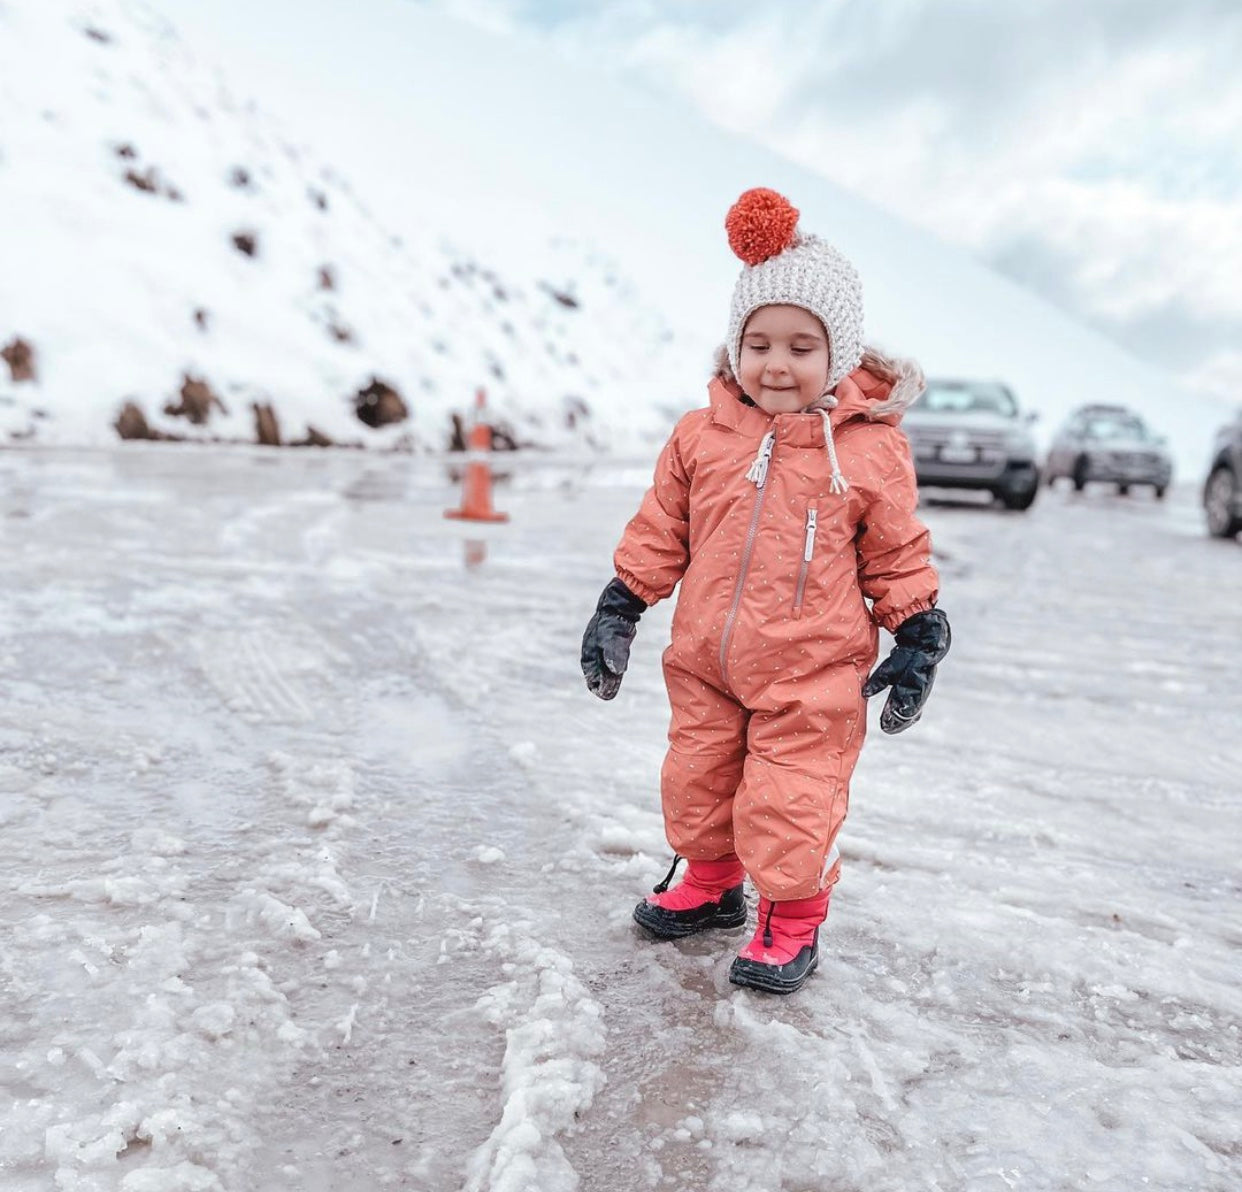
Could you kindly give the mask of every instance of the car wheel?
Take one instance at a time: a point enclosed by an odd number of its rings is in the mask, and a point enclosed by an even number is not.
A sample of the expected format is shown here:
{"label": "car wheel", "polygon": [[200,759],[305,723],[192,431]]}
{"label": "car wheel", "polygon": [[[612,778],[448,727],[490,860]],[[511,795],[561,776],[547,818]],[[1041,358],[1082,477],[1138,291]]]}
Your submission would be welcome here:
{"label": "car wheel", "polygon": [[1005,509],[1013,511],[1026,511],[1034,503],[1039,487],[1038,481],[1027,489],[1019,490],[1001,490],[998,494]]}
{"label": "car wheel", "polygon": [[1237,493],[1238,480],[1228,466],[1220,466],[1211,473],[1205,486],[1203,500],[1209,533],[1214,537],[1231,538],[1242,531],[1242,518],[1233,514]]}
{"label": "car wheel", "polygon": [[1118,495],[1124,496],[1129,495],[1130,489],[1129,484],[1119,483],[1118,486]]}
{"label": "car wheel", "polygon": [[1075,462],[1071,478],[1074,490],[1079,493],[1084,489],[1088,479],[1088,463],[1086,457],[1080,455]]}
{"label": "car wheel", "polygon": [[1162,485],[1157,485],[1154,489],[1154,495],[1157,500],[1161,500],[1165,499],[1167,491],[1167,487]]}

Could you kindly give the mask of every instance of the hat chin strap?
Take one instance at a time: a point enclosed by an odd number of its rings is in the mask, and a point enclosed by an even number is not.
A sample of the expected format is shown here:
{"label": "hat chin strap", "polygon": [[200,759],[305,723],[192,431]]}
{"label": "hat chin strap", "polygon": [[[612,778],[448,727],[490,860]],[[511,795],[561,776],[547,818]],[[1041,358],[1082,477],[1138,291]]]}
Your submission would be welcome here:
{"label": "hat chin strap", "polygon": [[830,464],[830,491],[836,494],[842,494],[849,490],[849,484],[841,471],[835,445],[829,411],[837,406],[838,400],[834,394],[825,394],[815,404],[815,408],[822,418],[827,452]]}

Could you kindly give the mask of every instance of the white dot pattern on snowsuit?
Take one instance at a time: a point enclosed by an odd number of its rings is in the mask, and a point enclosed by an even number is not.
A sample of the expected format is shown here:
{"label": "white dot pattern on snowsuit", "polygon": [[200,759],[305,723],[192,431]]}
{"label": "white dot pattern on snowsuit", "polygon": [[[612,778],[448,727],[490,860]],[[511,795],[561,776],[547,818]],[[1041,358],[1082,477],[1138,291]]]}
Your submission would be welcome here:
{"label": "white dot pattern on snowsuit", "polygon": [[[723,379],[711,385],[711,407],[685,416],[662,455],[648,498],[628,527],[615,557],[618,575],[645,599],[660,600],[683,582],[663,667],[671,706],[669,749],[660,772],[666,833],[672,849],[693,860],[738,855],[760,894],[777,901],[811,896],[835,882],[840,867],[834,846],[848,807],[850,781],[867,726],[860,687],[874,661],[873,622],[890,627],[934,602],[936,578],[926,556],[926,532],[916,517],[917,491],[905,441],[891,424],[855,418],[839,433],[839,467],[856,480],[845,493],[833,494],[820,413],[782,416],[769,465],[755,551],[748,556],[744,593],[723,667],[719,649],[738,579],[757,492],[745,474],[773,420],[741,404]],[[818,529],[799,613],[794,600],[804,556],[807,509],[818,510]],[[862,410],[860,395],[847,383],[838,388],[838,408]]]}
{"label": "white dot pattern on snowsuit", "polygon": [[734,288],[726,346],[734,376],[740,376],[740,340],[747,318],[762,306],[791,304],[808,310],[821,321],[829,337],[831,358],[826,392],[831,392],[838,383],[857,368],[863,356],[863,307],[861,282],[855,267],[839,251],[818,237],[798,235],[789,249],[753,267],[744,267]]}

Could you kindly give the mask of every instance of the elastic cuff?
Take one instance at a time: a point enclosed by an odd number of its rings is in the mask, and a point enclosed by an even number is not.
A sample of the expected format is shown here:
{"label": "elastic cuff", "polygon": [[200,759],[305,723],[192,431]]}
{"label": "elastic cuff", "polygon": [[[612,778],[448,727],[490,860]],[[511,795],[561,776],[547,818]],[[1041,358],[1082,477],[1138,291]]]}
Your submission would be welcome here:
{"label": "elastic cuff", "polygon": [[649,607],[657,602],[662,598],[660,594],[636,578],[632,573],[620,568],[617,571],[617,577],[622,581],[632,594],[639,598]]}
{"label": "elastic cuff", "polygon": [[910,617],[918,613],[928,611],[936,607],[936,599],[933,597],[917,601],[896,612],[890,613],[880,618],[880,625],[891,634],[895,634],[896,630]]}

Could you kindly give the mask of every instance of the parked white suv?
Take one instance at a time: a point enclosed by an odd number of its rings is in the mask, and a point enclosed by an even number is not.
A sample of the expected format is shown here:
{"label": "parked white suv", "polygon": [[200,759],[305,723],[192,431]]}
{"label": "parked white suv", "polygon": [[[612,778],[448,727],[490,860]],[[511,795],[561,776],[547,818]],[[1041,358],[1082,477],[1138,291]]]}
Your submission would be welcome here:
{"label": "parked white suv", "polygon": [[1011,389],[999,382],[941,379],[930,379],[923,395],[909,408],[901,424],[911,444],[919,486],[988,490],[1010,510],[1026,510],[1032,505],[1039,488],[1039,472],[1036,460],[1036,444],[1028,426],[1038,417],[1033,413],[1023,414]]}

